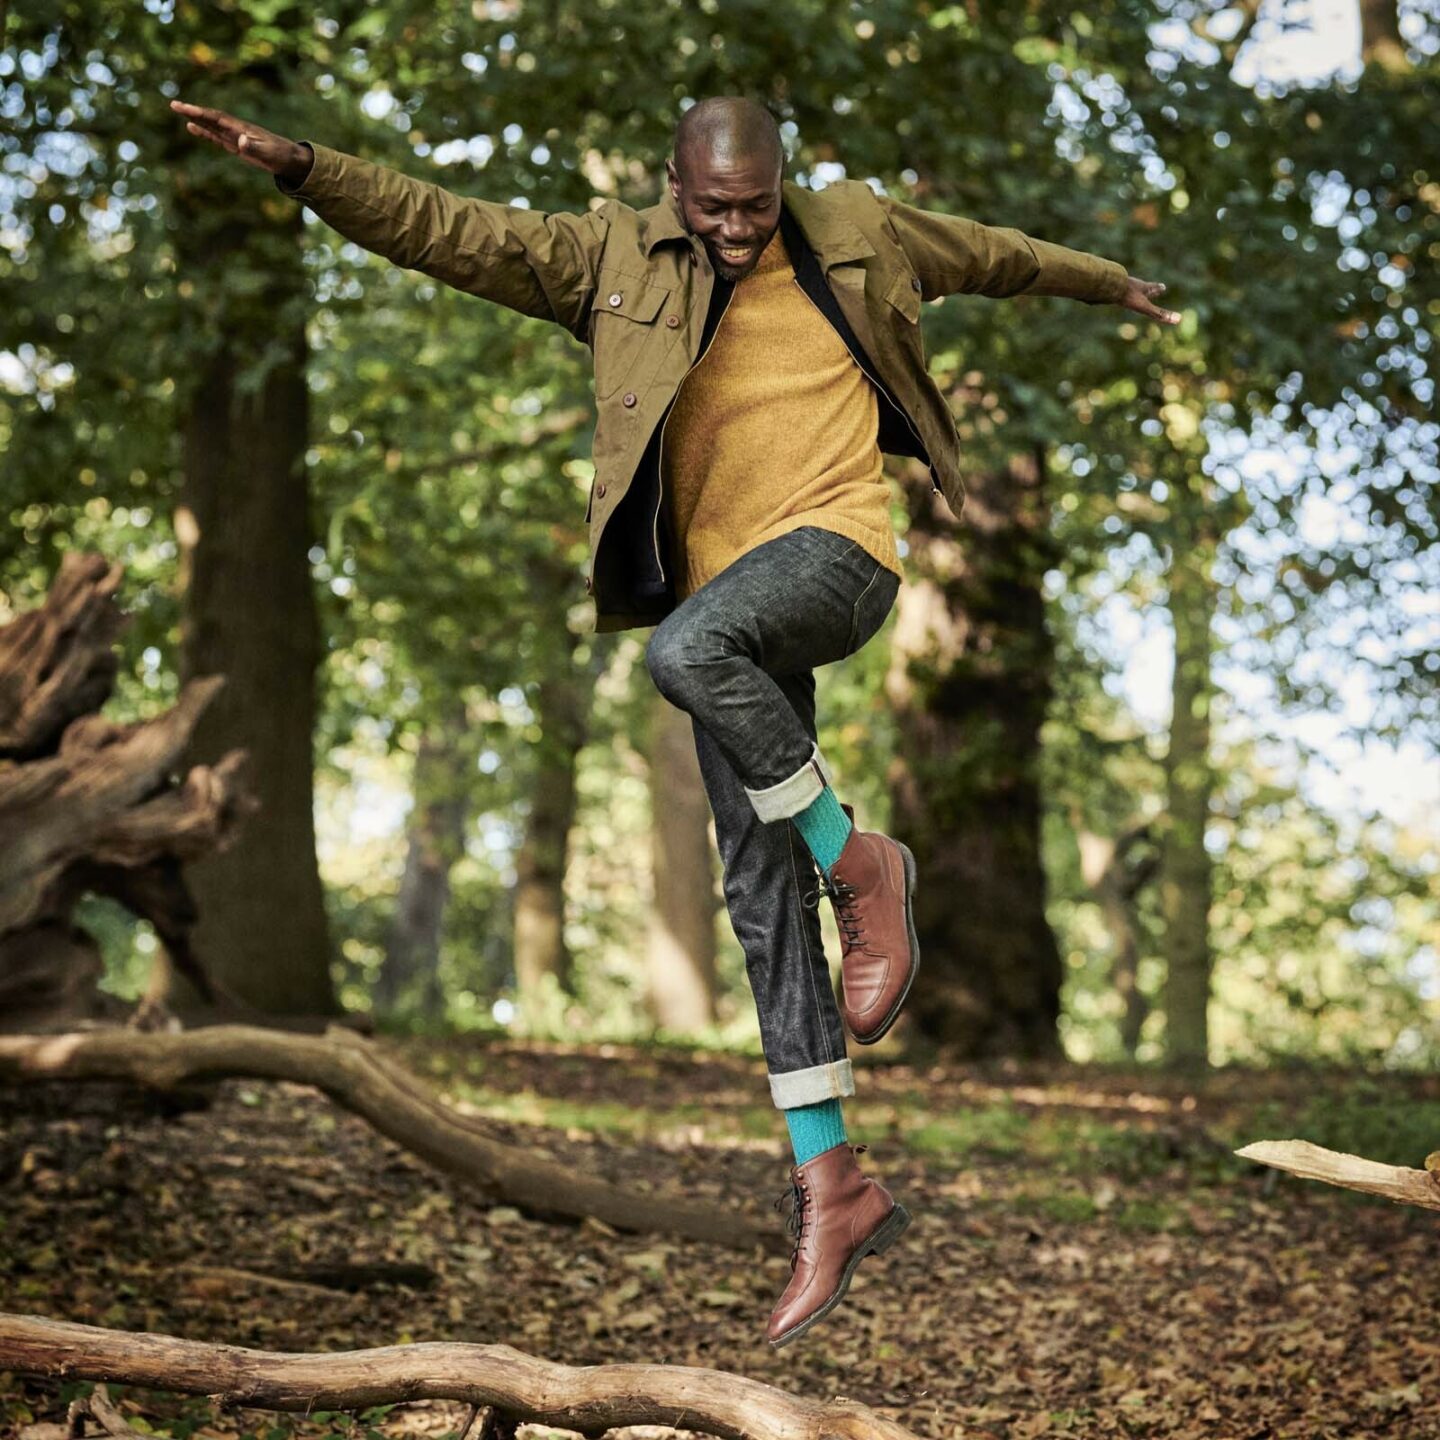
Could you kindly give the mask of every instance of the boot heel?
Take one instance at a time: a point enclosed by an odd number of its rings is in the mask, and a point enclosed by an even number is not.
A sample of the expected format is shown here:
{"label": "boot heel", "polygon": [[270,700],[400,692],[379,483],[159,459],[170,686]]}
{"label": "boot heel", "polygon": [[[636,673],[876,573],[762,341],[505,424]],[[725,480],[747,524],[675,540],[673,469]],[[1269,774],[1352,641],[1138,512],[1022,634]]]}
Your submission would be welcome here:
{"label": "boot heel", "polygon": [[892,1212],[877,1230],[868,1245],[867,1253],[878,1255],[882,1255],[898,1240],[910,1223],[911,1217],[905,1207],[897,1202]]}
{"label": "boot heel", "polygon": [[908,847],[901,844],[907,883],[907,897],[913,897],[917,888],[918,870],[913,854]]}

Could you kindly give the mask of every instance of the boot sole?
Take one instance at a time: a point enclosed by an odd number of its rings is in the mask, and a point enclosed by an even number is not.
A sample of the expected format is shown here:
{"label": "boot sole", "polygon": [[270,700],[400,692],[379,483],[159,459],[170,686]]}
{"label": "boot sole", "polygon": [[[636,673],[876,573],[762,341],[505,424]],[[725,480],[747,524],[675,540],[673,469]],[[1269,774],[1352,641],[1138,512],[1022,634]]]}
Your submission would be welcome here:
{"label": "boot sole", "polygon": [[867,1045],[876,1043],[886,1035],[897,1020],[914,983],[920,964],[919,942],[914,928],[911,904],[917,881],[917,867],[912,853],[903,843],[896,841],[902,853],[905,876],[905,909],[911,958],[910,969],[906,982],[898,997],[878,1028],[864,1035],[851,1031],[852,1036],[858,1044]]}
{"label": "boot sole", "polygon": [[896,1202],[892,1210],[868,1240],[858,1247],[844,1269],[837,1289],[814,1313],[776,1339],[768,1342],[772,1348],[779,1348],[791,1342],[828,1315],[846,1294],[854,1271],[862,1259],[871,1254],[882,1255],[891,1247],[910,1224],[911,1216],[904,1206]]}

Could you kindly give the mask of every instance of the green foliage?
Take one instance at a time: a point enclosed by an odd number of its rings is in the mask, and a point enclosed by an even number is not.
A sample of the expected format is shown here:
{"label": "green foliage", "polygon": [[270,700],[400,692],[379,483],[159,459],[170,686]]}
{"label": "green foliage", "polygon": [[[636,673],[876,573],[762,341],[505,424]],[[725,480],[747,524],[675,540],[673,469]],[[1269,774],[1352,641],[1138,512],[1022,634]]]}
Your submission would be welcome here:
{"label": "green foliage", "polygon": [[[65,0],[12,17],[0,71],[8,125],[0,140],[0,504],[0,621],[36,603],[65,549],[93,548],[125,564],[128,627],[111,719],[130,721],[174,702],[183,582],[178,419],[226,328],[305,314],[310,345],[312,565],[326,647],[316,748],[322,857],[346,1001],[363,1006],[379,972],[403,867],[408,791],[420,737],[462,710],[466,845],[454,868],[439,972],[448,1025],[486,1030],[512,983],[508,900],[542,733],[532,704],[541,677],[579,670],[594,683],[564,919],[578,974],[526,1021],[539,1033],[646,1034],[637,951],[646,909],[648,796],[639,737],[650,690],[640,636],[588,637],[580,583],[592,420],[584,349],[560,333],[383,266],[297,214],[265,176],[185,135],[165,105],[176,94],[381,160],[463,192],[569,210],[610,194],[642,206],[660,197],[671,129],[685,100],[724,91],[759,93],[782,119],[793,175],[811,184],[837,164],[900,195],[1121,259],[1135,276],[1164,280],[1186,321],[1172,330],[1047,299],[953,301],[926,310],[929,364],[951,389],[970,464],[995,468],[1032,443],[1049,456],[1059,583],[1050,598],[1060,689],[1045,735],[1045,863],[1066,972],[1066,1042],[1076,1056],[1121,1056],[1112,938],[1080,873],[1076,826],[1102,836],[1158,817],[1163,745],[1114,698],[1121,657],[1103,642],[1107,600],[1146,610],[1163,603],[1175,552],[1203,531],[1216,543],[1221,663],[1265,680],[1279,703],[1317,710],[1356,672],[1379,700],[1360,727],[1388,736],[1434,734],[1440,654],[1414,603],[1436,577],[1436,439],[1431,415],[1437,315],[1433,23],[1409,70],[1290,90],[1240,83],[1229,43],[1168,50],[1151,36],[1157,21],[1214,18],[1187,5],[987,7],[833,4],[526,10],[407,0],[307,11],[283,0],[117,9]],[[1439,885],[1424,833],[1323,814],[1243,733],[1215,743],[1215,1058],[1434,1062],[1434,1002],[1420,973]],[[822,741],[868,823],[884,825],[894,738],[882,689],[888,630],[850,664],[819,676]],[[87,904],[116,991],[138,993],[148,953],[113,910]],[[722,923],[722,1018],[707,1043],[755,1044],[741,952]],[[923,779],[941,808],[963,804],[988,746],[981,732]],[[1136,895],[1140,992],[1157,1000],[1162,933],[1152,885]],[[916,1139],[922,1145],[1005,1144],[1011,1119]],[[177,282],[177,256],[214,246],[204,285]],[[300,243],[307,293],[273,287]],[[1157,1058],[1164,1017],[1151,1013],[1137,1054]],[[1309,511],[1324,494],[1342,520],[1328,532]],[[255,240],[242,254],[222,244],[238,218]],[[1241,464],[1247,439],[1286,463]],[[434,1024],[409,996],[397,1019]]]}

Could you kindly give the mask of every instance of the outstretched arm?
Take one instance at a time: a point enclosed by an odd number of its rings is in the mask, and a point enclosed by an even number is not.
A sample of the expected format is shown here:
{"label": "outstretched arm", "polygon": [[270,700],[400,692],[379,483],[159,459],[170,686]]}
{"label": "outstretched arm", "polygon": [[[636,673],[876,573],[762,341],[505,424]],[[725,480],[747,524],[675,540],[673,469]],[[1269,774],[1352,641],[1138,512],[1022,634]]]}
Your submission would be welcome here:
{"label": "outstretched arm", "polygon": [[274,176],[278,190],[303,201],[340,234],[397,265],[421,271],[447,285],[532,316],[555,321],[583,340],[609,221],[604,209],[579,214],[542,212],[462,196],[321,144],[296,142],[217,110],[172,100],[172,108],[187,117],[187,129]]}
{"label": "outstretched arm", "polygon": [[1115,303],[1166,323],[1178,323],[1179,314],[1154,307],[1150,298],[1164,291],[1164,284],[1141,281],[1129,275],[1121,264],[1101,257],[1034,238],[1014,228],[987,226],[961,216],[919,208],[883,195],[877,197],[901,246],[920,281],[923,299],[958,293],[973,293],[998,298],[1027,294],[1063,296],[1092,304]]}

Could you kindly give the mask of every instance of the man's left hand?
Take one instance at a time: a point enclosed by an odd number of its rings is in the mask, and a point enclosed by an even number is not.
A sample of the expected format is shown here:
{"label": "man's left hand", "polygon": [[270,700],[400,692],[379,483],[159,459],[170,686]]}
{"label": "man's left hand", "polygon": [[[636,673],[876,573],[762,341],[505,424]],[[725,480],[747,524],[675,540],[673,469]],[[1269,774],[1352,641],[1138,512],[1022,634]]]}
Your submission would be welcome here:
{"label": "man's left hand", "polygon": [[1180,313],[1159,308],[1151,300],[1165,291],[1166,287],[1163,282],[1147,282],[1129,275],[1127,291],[1117,303],[1138,313],[1166,324],[1178,324],[1181,318]]}

